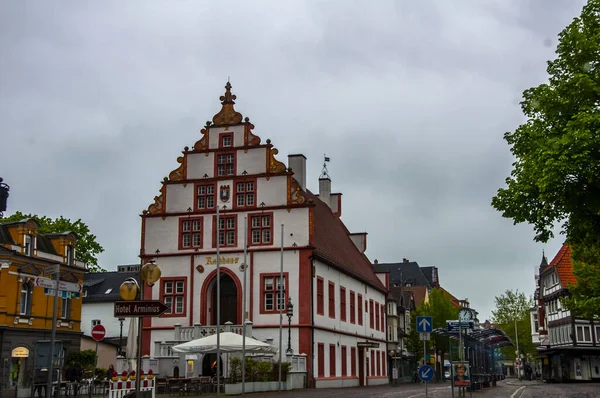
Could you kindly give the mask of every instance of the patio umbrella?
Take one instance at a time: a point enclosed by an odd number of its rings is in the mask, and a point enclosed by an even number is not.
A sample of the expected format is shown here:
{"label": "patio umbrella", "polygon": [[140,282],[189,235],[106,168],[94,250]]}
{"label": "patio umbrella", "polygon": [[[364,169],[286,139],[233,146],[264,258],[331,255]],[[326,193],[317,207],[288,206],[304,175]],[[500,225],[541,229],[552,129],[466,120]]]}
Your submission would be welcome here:
{"label": "patio umbrella", "polygon": [[126,346],[126,355],[129,371],[134,370],[137,372],[136,365],[137,367],[137,342],[138,318],[130,318],[130,322],[129,329],[127,337]]}
{"label": "patio umbrella", "polygon": [[[173,352],[190,353],[217,353],[217,334],[183,343],[172,347]],[[220,350],[224,353],[241,352],[244,339],[242,335],[230,332],[220,332]],[[271,345],[246,336],[245,346],[246,352],[261,353],[272,353],[277,352],[277,348]]]}

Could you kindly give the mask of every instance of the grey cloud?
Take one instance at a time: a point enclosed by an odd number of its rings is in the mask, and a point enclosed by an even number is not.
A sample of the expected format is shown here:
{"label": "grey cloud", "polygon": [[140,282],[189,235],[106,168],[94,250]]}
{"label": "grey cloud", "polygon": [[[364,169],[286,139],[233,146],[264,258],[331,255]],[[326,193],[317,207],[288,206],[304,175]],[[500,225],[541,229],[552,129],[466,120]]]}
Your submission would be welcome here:
{"label": "grey cloud", "polygon": [[458,297],[467,297],[487,317],[493,305],[493,296],[508,288],[532,291],[534,269],[544,248],[550,257],[560,248],[562,236],[547,245],[533,244],[530,226],[515,226],[490,207],[490,199],[509,173],[512,160],[502,135],[523,121],[518,104],[523,90],[545,80],[546,60],[553,58],[557,34],[579,13],[584,1],[432,1],[414,2],[260,2],[230,1],[225,3],[140,1],[20,2],[0,2],[0,118],[1,174],[11,186],[10,209],[85,219],[107,250],[100,259],[105,268],[138,260],[140,224],[139,213],[151,203],[164,176],[177,167],[176,158],[185,145],[190,146],[200,137],[199,128],[219,110],[218,98],[229,75],[238,98],[236,108],[255,123],[258,136],[272,139],[282,155],[301,152],[308,156],[308,186],[315,192],[324,152],[329,155],[334,190],[343,192],[343,218],[352,231],[369,231],[368,256],[394,262],[405,256],[424,265],[438,265],[444,285]]}

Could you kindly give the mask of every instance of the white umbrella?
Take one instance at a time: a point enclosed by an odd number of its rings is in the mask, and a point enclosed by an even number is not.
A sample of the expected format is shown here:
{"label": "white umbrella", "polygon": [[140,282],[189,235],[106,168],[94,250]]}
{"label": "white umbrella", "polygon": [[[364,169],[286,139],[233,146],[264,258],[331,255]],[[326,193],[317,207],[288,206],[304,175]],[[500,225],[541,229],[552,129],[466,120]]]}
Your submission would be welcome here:
{"label": "white umbrella", "polygon": [[[217,349],[217,333],[210,336],[194,340],[171,347],[174,352],[191,353],[216,353]],[[238,352],[242,352],[243,339],[242,335],[230,332],[220,332],[220,351],[224,353]],[[272,353],[277,352],[277,348],[271,345],[246,336],[245,345],[246,352],[263,353]]]}
{"label": "white umbrella", "polygon": [[126,345],[126,356],[129,368],[129,371],[134,370],[137,372],[136,365],[137,367],[137,340],[138,318],[130,318],[130,322]]}

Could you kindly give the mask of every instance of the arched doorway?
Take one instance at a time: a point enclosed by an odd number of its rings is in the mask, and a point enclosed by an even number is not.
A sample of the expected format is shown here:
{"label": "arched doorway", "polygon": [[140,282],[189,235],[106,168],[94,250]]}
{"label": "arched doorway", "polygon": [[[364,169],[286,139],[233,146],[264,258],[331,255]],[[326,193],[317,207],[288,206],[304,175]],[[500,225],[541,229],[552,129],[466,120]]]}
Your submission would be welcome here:
{"label": "arched doorway", "polygon": [[[202,376],[216,376],[216,363],[217,357],[216,353],[211,353],[207,354],[204,354],[202,362]],[[223,365],[222,361],[219,361],[219,372],[222,377],[223,375]]]}
{"label": "arched doorway", "polygon": [[[220,303],[220,320],[221,326],[227,322],[231,322],[236,325],[238,321],[238,305],[237,307],[238,295],[237,286],[229,274],[221,274],[220,283],[220,294],[221,298]],[[215,311],[211,311],[211,325],[217,325],[217,314],[216,310],[217,294],[216,277],[212,289],[212,307]]]}

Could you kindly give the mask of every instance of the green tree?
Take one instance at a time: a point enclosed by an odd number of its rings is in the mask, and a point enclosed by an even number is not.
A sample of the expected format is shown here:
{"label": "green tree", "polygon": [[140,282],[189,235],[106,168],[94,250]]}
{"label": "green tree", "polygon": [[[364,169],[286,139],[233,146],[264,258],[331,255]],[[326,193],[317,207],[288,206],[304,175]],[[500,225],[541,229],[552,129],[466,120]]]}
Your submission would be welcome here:
{"label": "green tree", "polygon": [[[421,314],[431,316],[433,323],[433,328],[446,328],[446,320],[457,320],[459,307],[455,306],[450,295],[444,290],[440,288],[433,288],[429,295],[429,301],[421,306]],[[434,348],[435,352],[440,351],[441,358],[444,358],[444,354],[448,352],[450,348],[448,337],[444,337],[432,333],[431,338],[430,345]],[[437,363],[436,365],[436,374],[439,378],[442,372]]]}
{"label": "green tree", "polygon": [[492,319],[499,329],[502,329],[511,339],[515,343],[515,347],[506,347],[502,350],[505,358],[511,359],[515,359],[516,345],[518,336],[519,353],[524,354],[529,354],[534,355],[536,351],[531,338],[532,333],[531,326],[530,309],[534,304],[533,297],[527,297],[524,293],[517,290],[507,290],[504,294],[495,297],[496,309],[492,311]]}
{"label": "green tree", "polygon": [[38,232],[43,233],[51,233],[72,232],[76,233],[78,238],[75,253],[77,259],[87,264],[87,269],[92,272],[106,271],[98,265],[97,255],[104,251],[103,247],[98,243],[95,235],[91,233],[88,226],[80,219],[74,222],[61,216],[55,219],[52,219],[46,216],[41,216],[17,212],[8,217],[0,219],[0,222],[12,222],[32,218],[36,220],[40,225]]}
{"label": "green tree", "polygon": [[573,298],[567,303],[576,314],[600,314],[600,273],[598,268],[600,256],[600,148],[600,51],[600,0],[589,0],[578,17],[559,34],[556,59],[548,62],[548,82],[524,91],[521,106],[527,121],[512,132],[507,132],[504,136],[515,159],[511,176],[506,179],[507,188],[501,188],[492,200],[492,206],[503,213],[504,217],[513,219],[515,224],[525,222],[533,224],[536,241],[547,242],[552,236],[556,223],[561,223],[561,233],[566,235],[568,244],[572,247],[573,258],[581,263],[576,271],[577,283],[583,287],[572,289]]}

